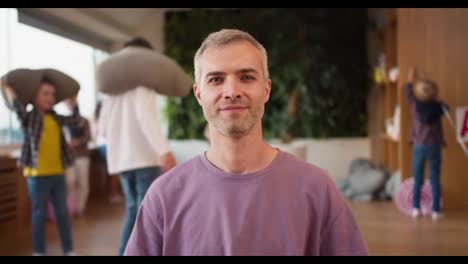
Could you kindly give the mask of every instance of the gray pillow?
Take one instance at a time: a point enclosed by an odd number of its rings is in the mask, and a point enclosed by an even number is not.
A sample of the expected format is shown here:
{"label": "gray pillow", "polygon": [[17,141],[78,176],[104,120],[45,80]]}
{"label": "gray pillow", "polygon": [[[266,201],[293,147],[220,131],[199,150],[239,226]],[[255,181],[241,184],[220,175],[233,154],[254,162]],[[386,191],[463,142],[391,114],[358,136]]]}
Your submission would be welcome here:
{"label": "gray pillow", "polygon": [[401,176],[399,170],[397,170],[387,181],[385,187],[385,192],[388,197],[394,198],[398,189],[400,181]]}
{"label": "gray pillow", "polygon": [[[31,103],[36,92],[43,77],[47,77],[55,86],[56,90],[56,104],[63,100],[71,97],[75,95],[79,92],[80,86],[78,82],[68,75],[60,71],[51,68],[33,70],[33,69],[20,68],[11,71],[1,77],[2,81],[12,87],[15,92],[18,99],[19,100],[24,103]],[[2,88],[2,93],[8,107],[12,109],[11,103],[7,100]]]}
{"label": "gray pillow", "polygon": [[366,170],[359,170],[350,175],[349,178],[350,189],[352,190],[352,195],[368,194],[372,194],[383,188],[385,184],[386,180],[386,175],[384,171],[379,169],[371,168]]}
{"label": "gray pillow", "polygon": [[366,170],[374,167],[374,165],[368,159],[362,158],[358,158],[354,160],[353,160],[350,165],[348,175],[350,175],[359,170]]}
{"label": "gray pillow", "polygon": [[102,92],[108,94],[120,94],[140,86],[144,86],[164,95],[171,96],[184,96],[188,95],[192,88],[193,80],[175,61],[160,53],[152,50],[136,47],[127,47],[112,55],[97,66],[96,71],[96,80],[98,89]]}

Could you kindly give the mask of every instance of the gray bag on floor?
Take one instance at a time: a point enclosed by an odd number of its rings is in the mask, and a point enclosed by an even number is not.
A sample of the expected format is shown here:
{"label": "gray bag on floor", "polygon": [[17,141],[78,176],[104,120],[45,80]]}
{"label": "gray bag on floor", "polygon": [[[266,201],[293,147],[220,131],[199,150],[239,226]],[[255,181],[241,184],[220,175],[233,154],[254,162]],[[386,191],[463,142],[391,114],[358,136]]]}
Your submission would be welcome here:
{"label": "gray bag on floor", "polygon": [[385,170],[375,167],[369,160],[363,159],[356,159],[351,162],[349,173],[346,185],[342,184],[344,188],[343,192],[346,197],[353,200],[365,200],[380,199],[384,198],[380,194],[384,189],[388,176]]}

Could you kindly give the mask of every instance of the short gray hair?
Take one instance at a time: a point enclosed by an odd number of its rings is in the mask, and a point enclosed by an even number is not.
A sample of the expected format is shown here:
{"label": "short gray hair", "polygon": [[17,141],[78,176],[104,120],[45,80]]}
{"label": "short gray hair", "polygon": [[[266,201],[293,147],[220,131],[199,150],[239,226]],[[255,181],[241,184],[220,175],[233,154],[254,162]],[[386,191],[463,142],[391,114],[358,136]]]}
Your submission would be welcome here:
{"label": "short gray hair", "polygon": [[194,58],[194,70],[195,80],[198,85],[200,78],[200,71],[199,60],[204,51],[208,48],[213,47],[218,47],[226,45],[233,42],[243,40],[247,41],[256,47],[260,51],[262,58],[262,66],[265,79],[269,79],[268,62],[268,58],[266,49],[253,37],[249,33],[235,29],[222,29],[222,30],[209,34],[203,42],[200,47],[197,51]]}

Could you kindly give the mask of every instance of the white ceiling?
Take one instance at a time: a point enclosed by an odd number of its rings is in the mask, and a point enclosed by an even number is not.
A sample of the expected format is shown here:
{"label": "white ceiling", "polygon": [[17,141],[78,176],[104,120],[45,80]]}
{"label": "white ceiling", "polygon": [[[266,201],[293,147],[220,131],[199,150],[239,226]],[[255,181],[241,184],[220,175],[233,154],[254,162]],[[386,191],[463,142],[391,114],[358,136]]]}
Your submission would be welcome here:
{"label": "white ceiling", "polygon": [[163,9],[149,8],[148,9],[142,8],[39,8],[39,10],[50,16],[66,21],[66,22],[83,29],[104,37],[112,41],[115,40],[128,39],[134,31],[147,16],[163,12]]}
{"label": "white ceiling", "polygon": [[79,11],[83,12],[94,13],[95,16],[106,17],[113,20],[117,21],[133,30],[140,25],[145,18],[150,15],[158,13],[170,12],[179,11],[184,11],[191,10],[191,8],[80,8]]}
{"label": "white ceiling", "polygon": [[66,37],[70,37],[69,32],[81,32],[85,34],[90,34],[111,43],[116,43],[124,41],[138,34],[142,27],[157,23],[158,19],[163,19],[164,12],[173,11],[180,11],[191,10],[188,8],[23,8],[22,11],[32,14],[36,17],[36,21],[46,21],[50,24],[54,24],[57,29],[55,33],[60,34],[59,30],[64,30]]}
{"label": "white ceiling", "polygon": [[156,12],[161,12],[165,9],[151,8],[90,8],[90,10],[95,10],[97,14],[101,13],[101,16],[105,16],[116,21],[118,21],[130,28],[134,28],[139,25],[142,19],[149,15]]}

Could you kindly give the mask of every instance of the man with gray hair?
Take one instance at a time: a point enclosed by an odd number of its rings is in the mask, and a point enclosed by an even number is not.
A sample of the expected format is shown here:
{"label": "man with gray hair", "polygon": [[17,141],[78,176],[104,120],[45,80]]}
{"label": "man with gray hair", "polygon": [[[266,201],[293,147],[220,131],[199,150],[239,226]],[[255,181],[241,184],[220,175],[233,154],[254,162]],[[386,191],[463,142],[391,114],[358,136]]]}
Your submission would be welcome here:
{"label": "man with gray hair", "polygon": [[367,249],[348,204],[336,188],[330,177],[321,169],[269,145],[263,139],[261,122],[264,112],[264,105],[269,99],[271,88],[267,65],[267,53],[264,47],[246,32],[225,29],[209,35],[196,53],[194,61],[196,82],[192,88],[209,124],[210,146],[206,152],[162,175],[150,187],[140,207],[135,225],[125,251],[125,255],[367,255]]}

